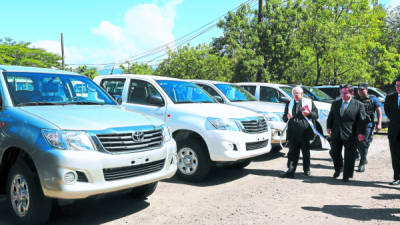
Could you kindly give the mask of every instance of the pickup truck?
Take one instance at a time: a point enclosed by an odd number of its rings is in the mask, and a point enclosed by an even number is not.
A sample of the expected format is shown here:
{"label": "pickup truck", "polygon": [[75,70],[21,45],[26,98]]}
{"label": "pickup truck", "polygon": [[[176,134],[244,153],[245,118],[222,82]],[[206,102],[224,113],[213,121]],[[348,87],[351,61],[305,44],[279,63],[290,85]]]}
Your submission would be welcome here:
{"label": "pickup truck", "polygon": [[273,151],[277,151],[281,149],[280,143],[286,143],[286,135],[282,132],[286,125],[283,121],[282,116],[284,111],[285,105],[280,103],[270,103],[258,101],[254,96],[244,89],[238,85],[225,82],[218,81],[204,80],[188,80],[194,83],[201,87],[221,103],[232,105],[254,111],[261,114],[265,115],[269,124],[271,128],[271,142]]}
{"label": "pickup truck", "polygon": [[177,175],[183,179],[190,181],[200,181],[206,178],[213,165],[227,165],[240,168],[247,166],[253,157],[269,152],[271,148],[271,131],[264,116],[248,110],[233,106],[218,103],[202,89],[193,83],[177,79],[160,76],[140,75],[106,75],[95,77],[94,81],[110,93],[128,109],[135,109],[154,116],[164,121],[172,131],[172,135],[177,143],[178,167]]}
{"label": "pickup truck", "polygon": [[64,71],[29,67],[7,66],[0,66],[0,194],[6,194],[8,207],[17,224],[44,224],[48,219],[55,202],[69,201],[117,191],[128,191],[134,196],[147,196],[153,193],[159,180],[172,177],[177,170],[176,143],[172,138],[169,128],[160,120],[140,112],[124,109],[106,92],[87,77],[75,73]]}

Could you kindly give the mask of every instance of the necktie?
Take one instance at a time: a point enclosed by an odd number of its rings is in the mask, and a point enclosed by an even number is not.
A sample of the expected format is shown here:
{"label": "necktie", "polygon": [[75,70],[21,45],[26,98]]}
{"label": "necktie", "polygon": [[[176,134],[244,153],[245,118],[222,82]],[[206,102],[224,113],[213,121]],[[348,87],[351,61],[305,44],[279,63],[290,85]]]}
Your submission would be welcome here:
{"label": "necktie", "polygon": [[348,102],[344,102],[343,101],[342,106],[340,110],[340,115],[343,116],[345,111],[347,107]]}
{"label": "necktie", "polygon": [[398,108],[400,108],[400,95],[398,95]]}

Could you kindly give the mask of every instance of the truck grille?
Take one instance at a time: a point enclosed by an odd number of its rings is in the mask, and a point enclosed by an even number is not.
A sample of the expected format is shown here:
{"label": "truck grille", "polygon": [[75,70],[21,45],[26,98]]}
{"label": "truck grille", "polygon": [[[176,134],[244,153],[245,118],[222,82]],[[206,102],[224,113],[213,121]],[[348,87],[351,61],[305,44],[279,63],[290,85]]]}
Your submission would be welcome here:
{"label": "truck grille", "polygon": [[162,133],[162,129],[156,129],[158,130],[136,131],[132,132],[134,133],[106,134],[100,134],[96,135],[102,146],[106,151],[111,152],[127,152],[145,150],[159,147],[162,145],[163,137]]}
{"label": "truck grille", "polygon": [[125,167],[103,169],[104,178],[106,181],[110,181],[134,177],[148,174],[160,171],[164,166],[165,159],[157,161],[156,161],[149,163],[144,164]]}
{"label": "truck grille", "polygon": [[248,151],[252,150],[256,150],[267,146],[268,144],[268,140],[263,140],[265,141],[253,142],[246,143],[246,150]]}
{"label": "truck grille", "polygon": [[245,120],[240,121],[244,129],[242,130],[246,133],[252,133],[250,134],[261,133],[266,132],[267,128],[267,123],[265,119],[263,118],[259,118],[261,119]]}

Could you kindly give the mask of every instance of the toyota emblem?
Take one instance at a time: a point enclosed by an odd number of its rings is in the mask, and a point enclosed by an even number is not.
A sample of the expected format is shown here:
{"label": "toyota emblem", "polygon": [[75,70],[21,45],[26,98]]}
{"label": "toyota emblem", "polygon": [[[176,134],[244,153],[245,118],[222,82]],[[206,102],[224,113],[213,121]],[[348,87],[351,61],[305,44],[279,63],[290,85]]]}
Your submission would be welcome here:
{"label": "toyota emblem", "polygon": [[141,131],[134,131],[136,132],[132,133],[132,137],[133,141],[137,143],[138,142],[142,142],[144,138],[144,133]]}

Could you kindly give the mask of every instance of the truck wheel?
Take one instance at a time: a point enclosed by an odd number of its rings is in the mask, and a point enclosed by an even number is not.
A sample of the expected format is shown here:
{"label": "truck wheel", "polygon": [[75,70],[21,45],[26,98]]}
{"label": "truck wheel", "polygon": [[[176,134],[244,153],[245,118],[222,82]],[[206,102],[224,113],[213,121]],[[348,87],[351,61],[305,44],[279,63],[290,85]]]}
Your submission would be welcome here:
{"label": "truck wheel", "polygon": [[44,196],[41,187],[40,182],[36,174],[30,170],[24,162],[18,160],[11,169],[7,181],[6,192],[7,190],[7,201],[8,207],[17,224],[34,225],[43,224],[47,222],[52,208],[52,200]]}
{"label": "truck wheel", "polygon": [[147,197],[154,193],[157,187],[158,183],[159,182],[155,182],[153,183],[147,184],[142,186],[136,187],[131,190],[130,195],[135,198],[142,199]]}
{"label": "truck wheel", "polygon": [[246,167],[251,163],[251,159],[245,159],[245,160],[235,163],[234,164],[230,166],[230,168],[237,169],[242,169]]}
{"label": "truck wheel", "polygon": [[196,182],[203,180],[207,177],[211,168],[211,161],[206,151],[199,142],[194,140],[190,139],[189,140],[185,140],[178,142],[178,149],[177,153],[178,157],[178,168],[177,175],[184,180]]}

